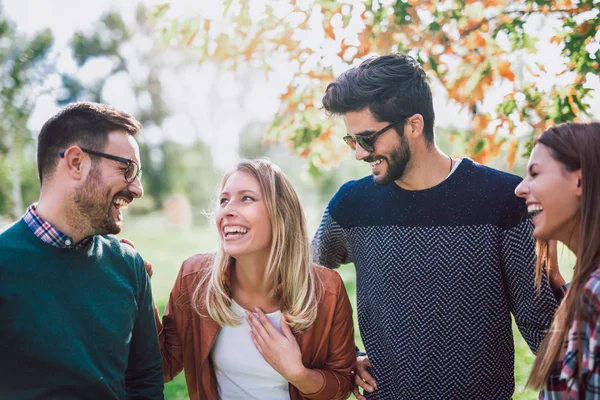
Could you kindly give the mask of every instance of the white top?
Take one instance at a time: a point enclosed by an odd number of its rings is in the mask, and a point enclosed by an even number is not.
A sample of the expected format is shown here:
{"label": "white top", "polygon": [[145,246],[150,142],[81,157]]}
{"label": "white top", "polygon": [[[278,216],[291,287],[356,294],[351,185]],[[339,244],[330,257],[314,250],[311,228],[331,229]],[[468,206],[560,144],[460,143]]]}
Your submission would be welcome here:
{"label": "white top", "polygon": [[462,158],[459,158],[454,160],[453,165],[451,170],[446,178],[446,179],[452,175],[454,173],[461,162],[462,160]]}
{"label": "white top", "polygon": [[[232,300],[231,308],[234,313],[242,318],[241,325],[235,326],[226,326],[222,327],[217,337],[211,352],[211,357],[218,384],[219,399],[227,400],[234,399],[248,399],[275,400],[290,399],[288,382],[265,361],[256,348],[250,336],[250,330],[245,311],[239,304]],[[277,330],[281,332],[280,323],[281,311],[265,314]]]}

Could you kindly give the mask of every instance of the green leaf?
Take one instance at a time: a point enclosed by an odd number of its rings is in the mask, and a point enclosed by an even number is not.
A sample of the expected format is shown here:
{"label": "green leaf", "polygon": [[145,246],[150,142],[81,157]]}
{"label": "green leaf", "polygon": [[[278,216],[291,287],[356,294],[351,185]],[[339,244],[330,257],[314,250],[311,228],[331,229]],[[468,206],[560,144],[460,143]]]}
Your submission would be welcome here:
{"label": "green leaf", "polygon": [[171,7],[169,3],[165,3],[157,5],[155,7],[151,8],[149,12],[148,13],[148,22],[150,25],[154,25],[170,8]]}
{"label": "green leaf", "polygon": [[223,17],[224,16],[226,16],[228,12],[230,7],[231,7],[233,1],[231,0],[225,0],[224,3]]}
{"label": "green leaf", "polygon": [[473,150],[475,155],[479,154],[480,152],[484,150],[486,143],[487,142],[483,139],[479,139]]}
{"label": "green leaf", "polygon": [[512,113],[517,109],[517,103],[515,99],[510,99],[498,105],[498,112],[506,116],[508,116]]}

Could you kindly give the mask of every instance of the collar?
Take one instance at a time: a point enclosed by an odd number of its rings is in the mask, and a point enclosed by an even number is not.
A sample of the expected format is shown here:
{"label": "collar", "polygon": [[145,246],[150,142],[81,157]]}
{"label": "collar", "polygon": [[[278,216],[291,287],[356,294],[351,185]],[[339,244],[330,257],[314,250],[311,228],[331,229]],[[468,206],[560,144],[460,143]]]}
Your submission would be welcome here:
{"label": "collar", "polygon": [[23,218],[24,221],[34,235],[44,242],[58,248],[75,249],[81,249],[89,245],[93,241],[93,236],[86,237],[76,245],[71,237],[63,233],[39,215],[36,210],[37,206],[37,202],[29,206]]}

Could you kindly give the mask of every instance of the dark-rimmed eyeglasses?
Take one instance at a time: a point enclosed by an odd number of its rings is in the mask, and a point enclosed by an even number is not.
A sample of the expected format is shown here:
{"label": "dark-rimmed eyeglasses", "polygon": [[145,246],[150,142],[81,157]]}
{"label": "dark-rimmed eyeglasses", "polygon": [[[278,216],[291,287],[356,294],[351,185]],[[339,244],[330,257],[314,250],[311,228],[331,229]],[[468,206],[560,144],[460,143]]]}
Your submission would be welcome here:
{"label": "dark-rimmed eyeglasses", "polygon": [[[113,155],[95,151],[83,148],[81,148],[82,151],[91,155],[101,157],[119,162],[127,165],[124,169],[124,177],[128,183],[132,183],[138,176],[141,180],[142,174],[142,170],[136,161],[129,159]],[[64,152],[61,152],[59,157],[64,158]]]}
{"label": "dark-rimmed eyeglasses", "polygon": [[356,144],[360,145],[362,148],[368,152],[374,152],[374,143],[379,136],[384,133],[395,125],[405,120],[405,118],[402,118],[393,122],[376,132],[367,136],[359,135],[355,135],[355,136],[348,134],[342,138],[348,146],[353,150],[356,150]]}

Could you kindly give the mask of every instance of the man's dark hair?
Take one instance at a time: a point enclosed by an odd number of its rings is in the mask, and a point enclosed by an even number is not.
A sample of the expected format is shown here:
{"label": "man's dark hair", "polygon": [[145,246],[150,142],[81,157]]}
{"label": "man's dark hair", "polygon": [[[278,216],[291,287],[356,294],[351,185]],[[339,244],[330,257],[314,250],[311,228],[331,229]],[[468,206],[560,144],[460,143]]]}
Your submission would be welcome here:
{"label": "man's dark hair", "polygon": [[60,153],[64,151],[70,146],[75,145],[94,151],[103,151],[107,143],[109,133],[121,130],[135,136],[141,129],[141,124],[132,116],[107,105],[89,102],[77,102],[69,105],[47,121],[43,126],[38,137],[37,159],[40,182],[42,182],[44,177],[50,176],[54,171],[60,157]]}
{"label": "man's dark hair", "polygon": [[390,54],[368,59],[361,63],[358,67],[347,70],[328,86],[322,101],[325,109],[332,114],[344,114],[348,112],[360,111],[368,107],[373,116],[379,121],[391,122],[419,113],[424,119],[424,136],[429,143],[433,143],[435,116],[433,106],[431,89],[426,81],[426,74],[420,64],[413,58],[405,54]]}

